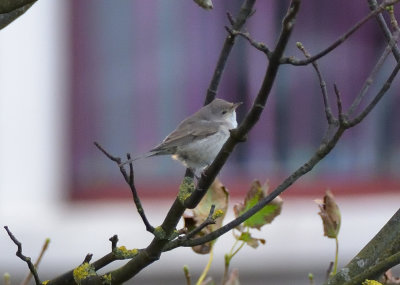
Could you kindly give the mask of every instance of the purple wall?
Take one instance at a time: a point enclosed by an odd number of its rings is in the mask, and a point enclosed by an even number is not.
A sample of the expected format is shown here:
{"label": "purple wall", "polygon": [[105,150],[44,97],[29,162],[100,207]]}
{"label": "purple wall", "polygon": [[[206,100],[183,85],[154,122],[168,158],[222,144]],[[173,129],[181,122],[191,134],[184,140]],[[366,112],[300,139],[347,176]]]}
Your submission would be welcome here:
{"label": "purple wall", "polygon": [[[135,155],[145,152],[158,143],[183,119],[201,106],[226,34],[224,27],[228,22],[225,15],[226,11],[237,12],[241,1],[215,1],[213,11],[207,13],[191,1],[121,1],[117,3],[103,0],[74,1],[72,5],[71,34],[72,39],[71,54],[72,61],[71,102],[72,111],[71,134],[71,163],[73,179],[73,191],[87,191],[100,185],[112,185],[122,183],[118,169],[93,147],[93,141],[98,141],[114,154],[122,156],[128,151]],[[326,127],[319,84],[311,65],[302,67],[282,66],[266,109],[259,124],[251,132],[248,143],[239,145],[222,174],[227,178],[236,177],[266,179],[286,175],[305,161],[318,145]],[[330,177],[335,180],[358,179],[380,175],[388,176],[397,179],[400,166],[400,130],[398,126],[400,101],[397,92],[399,87],[397,80],[383,101],[362,124],[347,133],[334,151],[311,173],[309,177]],[[375,20],[371,20],[346,43],[318,62],[329,89],[331,102],[334,103],[333,83],[337,83],[342,93],[345,108],[353,100],[383,48],[383,38],[378,29]],[[302,56],[294,44],[300,40],[312,54],[326,47],[368,12],[367,2],[331,1],[303,1],[286,55]],[[234,101],[246,102],[239,111],[239,119],[243,116],[259,89],[267,62],[263,54],[253,48],[242,39],[238,39],[230,58],[219,89],[219,97]],[[256,40],[264,42],[272,48],[280,28],[281,19],[289,1],[257,1],[255,14],[249,21],[246,28]],[[178,183],[185,170],[180,165],[165,158],[153,158],[138,162],[135,168],[140,184],[151,183],[155,179],[166,179]],[[391,55],[379,78],[381,82],[386,78],[394,62]]]}

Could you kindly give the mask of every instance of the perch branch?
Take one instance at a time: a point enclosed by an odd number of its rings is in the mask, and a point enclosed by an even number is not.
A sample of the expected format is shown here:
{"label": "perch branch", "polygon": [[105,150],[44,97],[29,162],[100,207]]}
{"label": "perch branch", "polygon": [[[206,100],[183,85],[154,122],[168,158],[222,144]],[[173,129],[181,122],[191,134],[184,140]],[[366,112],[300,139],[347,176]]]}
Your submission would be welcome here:
{"label": "perch branch", "polygon": [[[400,62],[399,62],[372,102],[365,108],[357,118],[344,124],[340,124],[332,138],[326,143],[322,143],[319,148],[310,159],[287,178],[272,192],[253,207],[243,214],[229,223],[213,232],[199,238],[187,241],[173,241],[169,243],[165,250],[169,250],[179,246],[190,246],[190,247],[208,242],[217,238],[240,224],[260,210],[289,187],[302,176],[312,170],[316,164],[320,162],[335,146],[346,129],[350,128],[361,122],[376,105],[390,87],[392,82],[400,69]],[[339,93],[337,93],[338,108],[342,113]]]}
{"label": "perch branch", "polygon": [[41,282],[36,269],[31,260],[31,258],[24,255],[23,256],[22,249],[22,245],[13,234],[9,229],[8,226],[4,226],[4,227],[8,234],[10,238],[14,243],[17,247],[17,250],[16,255],[22,260],[27,263],[28,267],[34,278],[36,285],[41,285]]}
{"label": "perch branch", "polygon": [[[138,194],[134,183],[134,175],[133,166],[132,162],[130,163],[129,164],[129,169],[130,171],[129,176],[127,173],[124,168],[123,166],[119,167],[120,170],[125,180],[129,186],[131,190],[134,202],[136,206],[138,212],[142,220],[145,225],[147,231],[151,233],[154,233],[154,228],[149,222],[146,216],[143,208]],[[121,164],[121,158],[112,156],[112,155],[105,150],[99,143],[95,142],[94,141],[95,146],[104,154],[111,160],[115,162],[119,165]],[[127,154],[128,161],[130,158],[130,154]]]}
{"label": "perch branch", "polygon": [[250,111],[247,114],[242,122],[237,129],[231,131],[231,135],[224,145],[212,164],[203,172],[196,188],[190,197],[185,200],[185,207],[190,208],[195,208],[205,194],[208,189],[227,160],[236,145],[240,142],[244,141],[249,131],[252,129],[259,119],[267,101],[280,65],[279,63],[285,49],[293,28],[295,20],[300,4],[300,0],[294,0],[291,3],[287,13],[283,21],[282,28],[275,49],[272,53],[262,85]]}
{"label": "perch branch", "polygon": [[[335,85],[335,90],[339,115],[339,126],[334,134],[327,142],[323,141],[318,149],[310,159],[287,178],[271,193],[252,208],[231,222],[211,233],[196,239],[185,241],[176,240],[171,242],[166,246],[165,251],[180,246],[193,246],[205,243],[215,239],[239,225],[260,210],[276,197],[293,184],[298,179],[305,174],[313,169],[313,167],[323,159],[335,146],[346,129],[354,126],[354,121],[346,123],[345,118],[347,114],[343,114],[342,105],[338,89]],[[358,123],[363,120],[368,113],[373,109],[389,88],[398,71],[400,62],[395,68],[371,104],[367,106],[357,119]],[[332,125],[334,123],[331,119]]]}
{"label": "perch branch", "polygon": [[373,17],[384,11],[387,6],[393,5],[400,0],[393,0],[391,1],[385,1],[375,9],[362,19],[358,22],[350,29],[333,43],[325,49],[313,56],[309,58],[302,60],[297,59],[294,57],[286,57],[281,59],[281,64],[290,64],[298,66],[301,65],[306,65],[324,56],[333,50],[340,45],[363,25],[369,20]]}
{"label": "perch branch", "polygon": [[[177,197],[166,216],[162,224],[157,229],[163,233],[165,237],[156,236],[147,248],[142,251],[134,258],[122,267],[110,273],[115,281],[115,282],[120,283],[130,279],[141,270],[159,258],[165,247],[169,242],[169,238],[174,234],[175,228],[184,212],[187,206]],[[290,15],[285,23],[285,31],[282,35],[278,43],[273,59],[274,63],[270,65],[267,74],[270,78],[264,82],[262,90],[266,95],[260,95],[258,101],[253,109],[253,118],[249,120],[251,126],[254,125],[260,115],[273,82],[278,68],[280,58],[286,45],[293,26],[292,21],[297,12],[300,1],[294,1],[290,8]],[[225,66],[227,58],[233,46],[235,37],[228,35],[222,48],[216,68],[205,99],[205,104],[211,102],[215,97],[220,80],[222,72]],[[233,140],[234,135],[231,134],[230,143],[226,143],[219,155],[225,156],[223,164],[218,161],[218,157],[214,161],[214,170],[208,168],[208,174],[214,173],[205,179],[203,175],[198,184],[205,186],[209,186],[214,179],[217,173],[225,162],[230,153],[229,148],[233,147],[238,141],[237,137]],[[239,30],[251,13],[255,0],[245,0],[238,15],[234,21],[233,30]],[[202,199],[203,194],[191,198],[192,204],[196,204]],[[210,180],[206,183],[200,181]],[[194,191],[197,192],[205,192],[203,191]]]}
{"label": "perch branch", "polygon": [[178,240],[172,241],[166,246],[165,251],[181,246],[190,247],[211,241],[217,238],[241,224],[264,207],[301,177],[313,169],[315,165],[319,162],[333,149],[345,130],[343,127],[339,127],[331,140],[326,143],[321,144],[319,148],[310,159],[288,177],[273,191],[267,196],[261,200],[253,207],[243,214],[222,227],[202,237],[186,241],[180,241]]}

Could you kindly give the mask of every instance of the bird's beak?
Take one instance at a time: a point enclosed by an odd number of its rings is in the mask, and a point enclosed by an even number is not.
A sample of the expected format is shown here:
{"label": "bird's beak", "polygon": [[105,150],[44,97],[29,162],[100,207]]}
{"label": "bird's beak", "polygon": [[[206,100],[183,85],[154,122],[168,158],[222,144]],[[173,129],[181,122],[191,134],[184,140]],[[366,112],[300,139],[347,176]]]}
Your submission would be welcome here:
{"label": "bird's beak", "polygon": [[235,109],[243,103],[244,102],[239,102],[237,103],[233,103],[232,109],[235,110],[237,110]]}

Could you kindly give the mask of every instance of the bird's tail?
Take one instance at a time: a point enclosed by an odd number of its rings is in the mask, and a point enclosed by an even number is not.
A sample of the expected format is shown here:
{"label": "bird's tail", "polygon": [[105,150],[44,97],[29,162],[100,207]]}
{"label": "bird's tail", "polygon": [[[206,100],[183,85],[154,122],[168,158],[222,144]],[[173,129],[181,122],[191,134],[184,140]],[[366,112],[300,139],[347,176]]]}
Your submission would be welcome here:
{"label": "bird's tail", "polygon": [[122,167],[127,164],[140,159],[150,157],[156,155],[157,153],[153,151],[151,151],[146,153],[145,153],[134,158],[132,158],[126,161],[119,164],[119,165],[117,166]]}

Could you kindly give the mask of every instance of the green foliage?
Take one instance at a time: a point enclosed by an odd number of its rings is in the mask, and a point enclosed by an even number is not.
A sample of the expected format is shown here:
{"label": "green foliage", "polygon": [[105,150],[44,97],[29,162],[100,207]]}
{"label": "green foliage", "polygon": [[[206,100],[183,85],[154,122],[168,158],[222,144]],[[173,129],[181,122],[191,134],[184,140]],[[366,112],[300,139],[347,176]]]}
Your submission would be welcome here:
{"label": "green foliage", "polygon": [[[271,223],[275,217],[279,215],[281,211],[283,201],[279,196],[270,203],[264,207],[254,215],[248,219],[243,223],[243,226],[253,228],[259,229],[266,224]],[[268,191],[268,186],[266,182],[262,187],[260,182],[256,180],[252,184],[250,189],[247,193],[245,198],[244,203],[240,203],[234,206],[235,217],[237,217],[241,215],[246,212],[253,207],[262,199],[267,195]]]}
{"label": "green foliage", "polygon": [[[225,254],[225,270],[222,285],[233,284],[239,285],[239,274],[237,268],[229,272],[229,267],[232,259],[246,244],[254,248],[266,243],[265,239],[253,237],[250,230],[255,228],[259,230],[264,225],[272,222],[276,216],[280,214],[283,202],[283,200],[278,196],[267,206],[247,220],[240,226],[233,230],[233,235],[236,239],[229,253]],[[193,230],[210,217],[210,208],[214,205],[216,209],[211,218],[222,217],[217,220],[215,224],[207,226],[196,235],[201,236],[221,227],[223,219],[227,210],[229,193],[217,179],[208,191],[206,195],[198,206],[192,211],[191,215],[184,214],[185,224],[189,231]],[[246,195],[243,203],[236,204],[233,209],[236,217],[242,214],[250,209],[268,194],[268,187],[266,183],[262,186],[259,181],[254,181]],[[207,244],[193,247],[195,252],[203,254],[210,253],[210,257],[205,269],[196,284],[214,284],[211,278],[206,279],[206,275],[210,267],[212,259],[212,248],[215,242],[214,241]],[[188,270],[186,266],[185,276],[188,283]]]}

